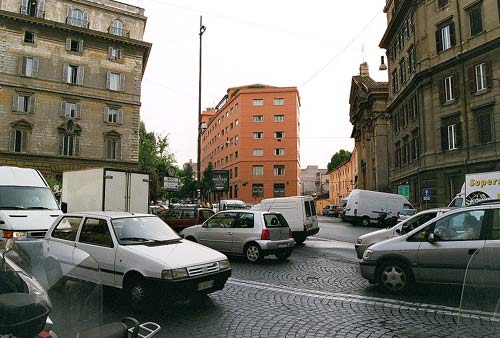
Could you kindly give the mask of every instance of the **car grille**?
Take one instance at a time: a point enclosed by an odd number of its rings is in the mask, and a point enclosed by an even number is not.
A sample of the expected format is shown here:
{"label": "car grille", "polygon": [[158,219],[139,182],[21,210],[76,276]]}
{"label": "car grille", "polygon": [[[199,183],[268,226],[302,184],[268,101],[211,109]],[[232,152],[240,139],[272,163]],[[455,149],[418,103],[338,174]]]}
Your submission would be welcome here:
{"label": "car grille", "polygon": [[215,263],[212,263],[201,265],[186,268],[188,269],[189,276],[197,276],[206,274],[218,271],[219,269],[219,265],[217,262],[213,262]]}

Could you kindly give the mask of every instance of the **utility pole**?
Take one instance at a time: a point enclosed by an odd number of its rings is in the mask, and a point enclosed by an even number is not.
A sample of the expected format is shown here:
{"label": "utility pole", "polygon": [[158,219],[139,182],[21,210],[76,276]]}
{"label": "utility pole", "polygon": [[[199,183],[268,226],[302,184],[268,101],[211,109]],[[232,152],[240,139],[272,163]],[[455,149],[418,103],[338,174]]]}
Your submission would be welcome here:
{"label": "utility pole", "polygon": [[202,130],[201,125],[201,100],[202,78],[202,36],[206,29],[206,28],[202,23],[202,16],[200,16],[199,39],[199,83],[198,94],[199,98],[198,103],[198,126],[197,159],[197,192],[198,196],[197,196],[199,203],[201,196],[201,134]]}

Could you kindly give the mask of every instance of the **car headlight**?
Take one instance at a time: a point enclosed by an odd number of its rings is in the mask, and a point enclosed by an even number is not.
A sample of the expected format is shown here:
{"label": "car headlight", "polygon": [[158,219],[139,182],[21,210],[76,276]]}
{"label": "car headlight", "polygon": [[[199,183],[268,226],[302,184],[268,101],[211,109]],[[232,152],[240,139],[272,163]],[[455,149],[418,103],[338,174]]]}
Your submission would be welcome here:
{"label": "car headlight", "polygon": [[360,238],[358,238],[356,244],[361,244],[362,243],[362,239]]}
{"label": "car headlight", "polygon": [[365,250],[365,251],[363,255],[363,260],[367,260],[368,259],[373,255],[374,251],[372,249],[369,249]]}
{"label": "car headlight", "polygon": [[163,270],[161,276],[162,279],[165,279],[170,280],[184,278],[188,277],[188,272],[186,268],[179,268],[177,269],[167,270]]}
{"label": "car headlight", "polygon": [[218,262],[219,264],[219,269],[222,270],[229,269],[230,267],[230,265],[228,259],[224,259],[226,260],[222,260]]}

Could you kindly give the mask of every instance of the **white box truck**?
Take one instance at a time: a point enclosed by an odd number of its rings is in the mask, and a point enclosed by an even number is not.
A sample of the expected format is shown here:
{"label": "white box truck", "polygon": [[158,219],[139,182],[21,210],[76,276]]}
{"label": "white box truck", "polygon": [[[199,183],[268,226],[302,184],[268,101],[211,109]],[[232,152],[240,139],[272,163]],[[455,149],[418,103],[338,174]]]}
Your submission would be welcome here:
{"label": "white box truck", "polygon": [[7,166],[0,166],[0,232],[3,238],[14,238],[16,241],[43,238],[47,230],[61,213],[55,198],[48,184],[42,175],[38,170],[29,168],[22,168]]}
{"label": "white box truck", "polygon": [[466,174],[465,178],[465,182],[461,190],[454,199],[450,202],[449,206],[454,206],[458,207],[468,205],[482,200],[491,199],[500,199],[500,170],[495,172],[489,172]]}
{"label": "white box truck", "polygon": [[407,212],[414,209],[410,202],[402,195],[396,194],[373,191],[357,189],[353,189],[347,198],[347,201],[344,210],[343,220],[352,223],[353,225],[360,224],[364,226],[369,226],[371,222],[375,223],[380,213],[384,212],[388,213],[388,217],[394,216],[398,217],[403,211]]}
{"label": "white box truck", "polygon": [[108,168],[97,168],[87,170],[67,171],[63,173],[62,191],[61,200],[61,206],[64,212],[93,211],[123,211],[141,213],[148,213],[149,201],[149,175],[144,173]]}

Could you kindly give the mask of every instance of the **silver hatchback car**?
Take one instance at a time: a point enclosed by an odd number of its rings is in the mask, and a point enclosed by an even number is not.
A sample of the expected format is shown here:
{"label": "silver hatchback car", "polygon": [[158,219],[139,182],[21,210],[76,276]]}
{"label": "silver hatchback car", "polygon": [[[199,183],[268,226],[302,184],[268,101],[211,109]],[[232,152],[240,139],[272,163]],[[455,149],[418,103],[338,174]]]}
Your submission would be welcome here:
{"label": "silver hatchback car", "polygon": [[230,211],[222,211],[214,215],[202,224],[186,228],[179,234],[184,238],[194,241],[219,251],[232,255],[241,255],[251,262],[260,262],[265,256],[274,254],[279,259],[286,259],[290,256],[295,243],[290,229],[287,222],[281,213],[253,210],[232,210]]}
{"label": "silver hatchback car", "polygon": [[[464,278],[468,278],[469,282],[485,285],[498,285],[497,274],[490,272],[487,267],[498,266],[497,257],[490,251],[500,246],[500,202],[487,202],[482,204],[449,211],[427,222],[409,233],[373,245],[364,252],[360,267],[361,275],[373,283],[377,283],[382,290],[392,293],[400,293],[410,288],[414,282],[429,283],[460,284],[464,283]],[[473,273],[466,275],[471,263],[472,257],[477,265],[473,267]]]}

